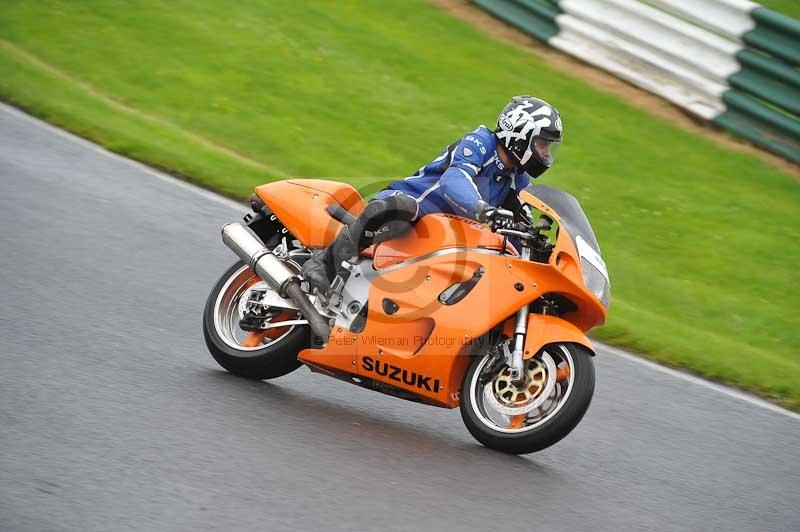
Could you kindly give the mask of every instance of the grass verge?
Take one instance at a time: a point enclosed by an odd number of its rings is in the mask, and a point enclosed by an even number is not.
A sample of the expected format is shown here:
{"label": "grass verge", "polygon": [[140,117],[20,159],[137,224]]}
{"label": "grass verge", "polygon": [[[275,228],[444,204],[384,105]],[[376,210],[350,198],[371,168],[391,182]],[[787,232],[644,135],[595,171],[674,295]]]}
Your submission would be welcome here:
{"label": "grass verge", "polygon": [[596,332],[603,339],[644,352],[647,356],[758,392],[800,410],[800,339],[798,317],[798,283],[800,191],[796,179],[749,155],[728,150],[652,116],[547,65],[542,58],[489,38],[424,2],[245,2],[234,5],[218,0],[65,3],[45,0],[34,3],[10,0],[0,14],[0,96],[45,119],[131,157],[171,171],[232,196],[246,196],[257,183],[292,176],[405,176],[432,158],[440,148],[480,123],[490,124],[510,95],[529,91],[556,103],[564,116],[566,139],[557,166],[542,178],[579,196],[594,224],[612,275],[613,291],[609,325]]}
{"label": "grass verge", "polygon": [[796,19],[800,19],[800,3],[796,0],[761,0],[759,3],[766,7]]}

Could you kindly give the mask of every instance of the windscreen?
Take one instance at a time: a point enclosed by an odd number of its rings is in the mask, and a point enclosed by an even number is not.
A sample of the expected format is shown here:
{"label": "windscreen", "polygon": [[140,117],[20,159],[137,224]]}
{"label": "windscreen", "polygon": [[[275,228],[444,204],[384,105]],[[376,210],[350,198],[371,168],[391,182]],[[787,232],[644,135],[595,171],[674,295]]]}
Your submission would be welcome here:
{"label": "windscreen", "polygon": [[570,236],[577,248],[576,238],[579,236],[600,255],[600,248],[592,228],[586,215],[575,197],[559,189],[545,185],[529,185],[526,190],[545,203],[556,212],[560,219],[561,224]]}

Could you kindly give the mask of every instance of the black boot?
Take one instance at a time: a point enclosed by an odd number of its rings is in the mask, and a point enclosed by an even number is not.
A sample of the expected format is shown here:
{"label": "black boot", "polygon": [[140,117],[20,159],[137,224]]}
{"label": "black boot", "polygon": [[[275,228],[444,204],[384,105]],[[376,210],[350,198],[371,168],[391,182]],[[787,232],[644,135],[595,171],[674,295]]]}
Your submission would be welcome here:
{"label": "black boot", "polygon": [[330,247],[327,247],[314,255],[302,265],[302,274],[305,280],[314,288],[316,288],[324,295],[330,288],[330,284],[334,278],[333,269],[333,262],[330,251]]}
{"label": "black boot", "polygon": [[316,288],[323,294],[327,294],[335,277],[339,274],[344,280],[348,272],[341,266],[342,262],[354,260],[362,250],[372,245],[400,235],[410,227],[409,222],[414,219],[417,213],[417,205],[414,199],[404,194],[398,194],[387,198],[370,201],[360,215],[352,222],[340,231],[333,243],[307,261],[303,266],[302,273],[311,286]]}
{"label": "black boot", "polygon": [[302,270],[303,277],[313,287],[318,289],[321,294],[327,294],[335,277],[339,275],[344,277],[348,271],[341,266],[342,262],[354,260],[358,253],[358,248],[351,235],[350,230],[346,225],[339,233],[333,243],[316,254],[303,265]]}

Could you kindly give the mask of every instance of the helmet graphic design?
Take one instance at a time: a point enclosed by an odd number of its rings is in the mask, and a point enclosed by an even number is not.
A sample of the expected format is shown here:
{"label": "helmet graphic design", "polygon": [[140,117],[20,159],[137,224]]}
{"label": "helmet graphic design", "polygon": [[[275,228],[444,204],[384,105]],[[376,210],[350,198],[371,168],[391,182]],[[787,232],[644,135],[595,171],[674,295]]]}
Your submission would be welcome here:
{"label": "helmet graphic design", "polygon": [[499,115],[495,132],[496,137],[520,168],[524,169],[531,177],[536,178],[553,165],[555,152],[562,139],[562,121],[557,109],[541,99],[524,95],[514,97]]}

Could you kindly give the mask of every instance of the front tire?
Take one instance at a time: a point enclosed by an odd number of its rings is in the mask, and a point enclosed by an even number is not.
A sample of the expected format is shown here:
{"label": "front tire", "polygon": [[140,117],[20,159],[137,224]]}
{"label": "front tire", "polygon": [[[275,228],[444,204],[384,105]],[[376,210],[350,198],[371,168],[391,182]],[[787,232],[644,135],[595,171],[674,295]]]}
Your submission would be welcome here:
{"label": "front tire", "polygon": [[[298,352],[309,346],[310,332],[308,325],[297,325],[275,330],[273,337],[256,338],[251,335],[260,333],[249,333],[238,328],[238,303],[249,288],[261,281],[251,269],[241,262],[237,262],[225,272],[210,293],[205,306],[203,317],[203,328],[206,345],[213,358],[230,373],[250,379],[260,380],[276,378],[288,374],[303,365],[297,358]],[[291,315],[280,318],[290,319]]]}
{"label": "front tire", "polygon": [[527,384],[519,389],[511,384],[507,365],[501,364],[498,368],[494,352],[475,358],[465,376],[462,388],[460,407],[462,418],[469,432],[481,443],[487,447],[510,454],[526,454],[542,450],[558,442],[575,428],[589,407],[593,393],[595,380],[594,366],[589,350],[579,344],[551,344],[526,363]]}

